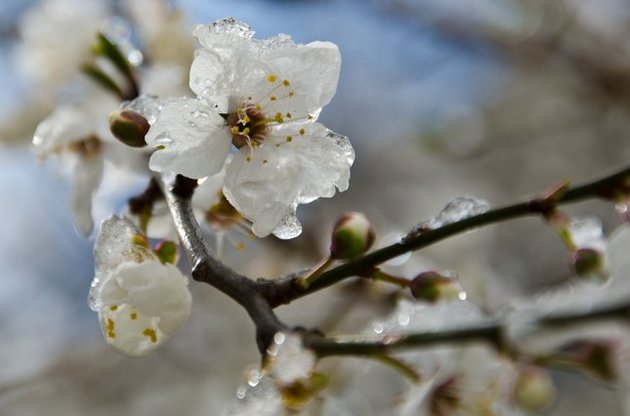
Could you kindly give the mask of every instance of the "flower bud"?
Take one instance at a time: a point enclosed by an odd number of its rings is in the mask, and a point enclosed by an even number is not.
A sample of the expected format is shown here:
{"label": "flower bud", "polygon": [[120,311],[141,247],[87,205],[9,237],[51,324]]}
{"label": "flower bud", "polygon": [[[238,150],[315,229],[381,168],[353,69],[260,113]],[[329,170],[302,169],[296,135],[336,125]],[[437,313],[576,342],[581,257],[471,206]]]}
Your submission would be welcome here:
{"label": "flower bud", "polygon": [[178,252],[177,245],[173,241],[163,240],[155,247],[154,252],[162,264],[177,264],[178,256]]}
{"label": "flower bud", "polygon": [[348,212],[338,219],[333,230],[330,250],[332,258],[339,259],[351,259],[365,253],[373,244],[375,237],[375,233],[370,223],[364,214],[357,212]]}
{"label": "flower bud", "polygon": [[139,113],[130,110],[114,111],[109,116],[110,129],[113,135],[124,144],[133,147],[142,147],[146,146],[145,137],[150,128],[150,125],[146,119]]}
{"label": "flower bud", "polygon": [[554,401],[557,392],[554,384],[548,372],[538,367],[530,366],[526,366],[522,368],[515,385],[513,395],[513,399],[517,405],[529,411],[538,413],[550,405]]}
{"label": "flower bud", "polygon": [[434,271],[429,271],[420,274],[411,280],[409,287],[412,295],[416,299],[431,302],[436,302],[442,300],[465,300],[466,294],[461,285],[456,279],[444,276]]}
{"label": "flower bud", "polygon": [[571,258],[571,263],[577,276],[584,278],[589,278],[594,277],[606,279],[606,274],[604,270],[604,260],[603,255],[600,251],[590,248],[581,248],[574,251]]}

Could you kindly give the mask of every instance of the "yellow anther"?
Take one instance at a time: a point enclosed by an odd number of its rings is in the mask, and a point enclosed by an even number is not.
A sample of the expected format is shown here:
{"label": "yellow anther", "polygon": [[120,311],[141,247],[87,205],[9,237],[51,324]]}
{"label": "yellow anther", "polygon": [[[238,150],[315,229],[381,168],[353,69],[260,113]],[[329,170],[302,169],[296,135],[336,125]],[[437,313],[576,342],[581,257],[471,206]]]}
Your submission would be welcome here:
{"label": "yellow anther", "polygon": [[138,316],[136,312],[132,312],[130,315],[130,319],[133,320],[137,320]]}
{"label": "yellow anther", "polygon": [[116,336],[114,331],[108,331],[107,334],[108,337],[111,338],[115,338],[115,336]]}
{"label": "yellow anther", "polygon": [[290,82],[289,81],[285,79],[284,81],[283,79],[283,85],[285,86],[289,86],[290,84]]}
{"label": "yellow anther", "polygon": [[245,248],[246,247],[244,243],[243,242],[239,242],[238,244],[237,242],[236,249],[238,251],[243,251]]}
{"label": "yellow anther", "polygon": [[292,118],[292,114],[289,112],[287,112],[286,115],[287,118]]}
{"label": "yellow anther", "polygon": [[263,163],[264,164],[268,163],[268,161],[267,159],[263,160],[262,164]]}
{"label": "yellow anther", "polygon": [[251,121],[249,116],[248,115],[244,115],[242,119],[242,122],[247,123],[249,123]]}
{"label": "yellow anther", "polygon": [[157,336],[156,331],[150,328],[146,328],[142,333],[144,335],[150,338],[153,343],[156,343],[157,341]]}
{"label": "yellow anther", "polygon": [[107,330],[109,331],[113,331],[115,328],[115,323],[112,319],[108,318],[107,323]]}
{"label": "yellow anther", "polygon": [[234,134],[240,134],[239,130],[237,126],[233,126],[232,128],[231,126],[231,133]]}
{"label": "yellow anther", "polygon": [[237,110],[237,114],[240,116],[242,116],[246,114],[245,110],[241,108],[238,108]]}
{"label": "yellow anther", "polygon": [[287,142],[291,142],[293,138],[291,137],[293,136],[287,136],[286,140]]}
{"label": "yellow anther", "polygon": [[279,112],[277,112],[275,116],[275,121],[279,123],[282,123],[283,122],[283,118],[281,113]]}
{"label": "yellow anther", "polygon": [[118,306],[116,305],[114,305],[110,307],[111,312],[112,311],[116,311],[118,308]]}
{"label": "yellow anther", "polygon": [[289,91],[289,94],[288,92],[289,97],[293,97],[295,95],[294,91]]}
{"label": "yellow anther", "polygon": [[277,99],[277,97],[275,96],[271,96],[270,99],[272,101],[276,101]]}
{"label": "yellow anther", "polygon": [[247,156],[246,159],[247,162],[250,162],[252,160],[251,156]]}
{"label": "yellow anther", "polygon": [[247,127],[243,129],[242,134],[247,135],[250,133],[250,129],[251,128]]}
{"label": "yellow anther", "polygon": [[275,74],[270,74],[269,76],[268,74],[267,81],[271,83],[276,82],[277,78]]}
{"label": "yellow anther", "polygon": [[262,110],[262,106],[260,104],[256,104],[255,107],[257,111],[261,111]]}
{"label": "yellow anther", "polygon": [[302,135],[306,134],[305,133],[305,129],[303,128],[299,130],[299,134]]}

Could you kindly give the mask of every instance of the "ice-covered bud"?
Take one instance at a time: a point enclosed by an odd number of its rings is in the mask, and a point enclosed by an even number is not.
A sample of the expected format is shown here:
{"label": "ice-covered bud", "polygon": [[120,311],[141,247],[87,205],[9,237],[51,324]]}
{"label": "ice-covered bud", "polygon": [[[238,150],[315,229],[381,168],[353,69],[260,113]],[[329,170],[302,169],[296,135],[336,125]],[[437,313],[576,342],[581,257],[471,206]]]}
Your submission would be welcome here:
{"label": "ice-covered bud", "polygon": [[466,294],[461,285],[456,279],[446,276],[434,271],[429,271],[420,274],[410,281],[409,287],[412,295],[415,299],[431,302],[435,302],[443,300],[451,301],[454,300],[466,300]]}
{"label": "ice-covered bud", "polygon": [[375,232],[368,219],[364,214],[357,212],[348,212],[338,219],[333,229],[331,245],[330,249],[331,257],[337,259],[351,259],[365,253],[373,244],[375,237]]}
{"label": "ice-covered bud", "polygon": [[571,264],[577,276],[584,278],[591,278],[606,279],[607,275],[605,271],[604,262],[604,255],[598,250],[590,248],[581,248],[573,251],[571,258]]}
{"label": "ice-covered bud", "polygon": [[529,411],[538,413],[546,408],[555,400],[557,392],[556,388],[548,372],[540,367],[529,366],[522,367],[514,386],[513,399],[516,404],[522,408]]}
{"label": "ice-covered bud", "polygon": [[139,113],[129,110],[121,110],[110,113],[109,119],[110,129],[112,133],[118,140],[127,145],[133,147],[142,147],[146,146],[145,137],[150,128],[149,122]]}

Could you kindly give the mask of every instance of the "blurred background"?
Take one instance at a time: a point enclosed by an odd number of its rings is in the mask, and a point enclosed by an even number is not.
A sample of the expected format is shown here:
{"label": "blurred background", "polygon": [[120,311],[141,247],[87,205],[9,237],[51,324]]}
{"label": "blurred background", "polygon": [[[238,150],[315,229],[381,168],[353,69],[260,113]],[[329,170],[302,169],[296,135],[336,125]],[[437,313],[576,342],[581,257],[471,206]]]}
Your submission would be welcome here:
{"label": "blurred background", "polygon": [[[329,200],[323,199],[297,209],[305,231],[298,240],[285,242],[269,239],[248,242],[244,252],[226,244],[225,261],[250,276],[276,276],[311,266],[327,253],[328,233],[337,217],[347,210],[365,211],[378,232],[377,247],[394,242],[416,223],[434,217],[446,203],[459,196],[474,196],[497,206],[540,192],[566,178],[577,184],[625,166],[630,158],[630,1],[624,0],[320,0],[184,0],[168,3],[180,13],[174,31],[138,47],[163,51],[192,25],[231,16],[251,24],[259,39],[286,32],[298,42],[329,40],[340,46],[343,62],[337,94],[319,118],[327,127],[350,137],[357,154],[349,190]],[[36,0],[6,0],[0,3],[0,216],[4,219],[0,234],[0,415],[173,415],[218,415],[243,381],[244,369],[258,362],[252,327],[242,310],[210,287],[193,283],[194,313],[186,327],[160,350],[141,360],[121,357],[104,344],[96,318],[84,301],[93,275],[92,238],[85,240],[75,230],[68,205],[71,184],[53,161],[40,164],[29,145],[36,126],[59,102],[72,101],[78,87],[66,87],[46,61],[34,63],[27,49],[38,39],[62,38],[57,47],[76,45],[79,27],[67,26],[50,31],[27,10],[44,6]],[[512,299],[562,284],[571,274],[565,249],[551,229],[534,217],[469,233],[390,263],[387,270],[409,278],[428,269],[457,271],[471,299],[489,313],[499,313]],[[372,320],[383,316],[388,309],[380,297],[354,296],[345,289],[332,289],[279,310],[288,324],[324,327],[332,333],[358,332]],[[612,391],[574,374],[553,373],[561,388],[559,398],[549,415],[623,414]],[[119,15],[145,32],[131,35],[132,40],[153,30],[138,17],[138,10],[152,1],[64,1],[49,19],[63,22],[64,15],[84,19]],[[355,390],[344,414],[386,415],[403,383],[389,368],[375,370],[384,381],[379,393]],[[126,199],[143,189],[143,179],[132,175],[124,188],[118,175],[110,174],[97,195],[94,213],[97,222],[123,209]],[[590,202],[566,208],[571,215],[597,217],[607,235],[620,223],[609,203]],[[321,316],[325,309],[346,311],[345,315]],[[66,55],[51,46],[52,61]]]}

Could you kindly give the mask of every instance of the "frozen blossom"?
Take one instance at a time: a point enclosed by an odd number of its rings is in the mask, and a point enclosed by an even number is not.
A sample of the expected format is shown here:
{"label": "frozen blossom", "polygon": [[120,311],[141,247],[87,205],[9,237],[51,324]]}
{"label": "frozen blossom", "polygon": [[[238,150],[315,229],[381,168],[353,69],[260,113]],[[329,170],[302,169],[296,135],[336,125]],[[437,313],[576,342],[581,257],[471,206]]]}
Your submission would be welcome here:
{"label": "frozen blossom", "polygon": [[188,287],[188,281],[174,265],[162,263],[150,249],[146,240],[132,224],[126,220],[118,217],[112,217],[103,224],[95,246],[96,270],[88,301],[91,307],[98,312],[100,324],[106,340],[114,349],[126,355],[134,357],[144,356],[159,347],[187,321],[191,311],[191,297]]}
{"label": "frozen blossom", "polygon": [[147,142],[157,149],[151,157],[150,168],[159,172],[174,172],[193,178],[212,176],[221,170],[231,149],[236,150],[227,167],[223,192],[231,204],[252,223],[252,232],[261,237],[272,233],[281,238],[292,238],[300,234],[301,227],[295,213],[297,205],[310,202],[321,197],[332,197],[337,189],[341,191],[347,189],[354,152],[347,138],[330,131],[316,121],[321,108],[331,100],[336,90],[340,66],[340,55],[336,45],[326,42],[315,42],[296,46],[286,34],[265,40],[255,40],[250,27],[231,18],[208,25],[198,25],[192,30],[199,43],[190,72],[190,86],[197,98],[167,99],[161,106],[161,110],[147,137]]}

